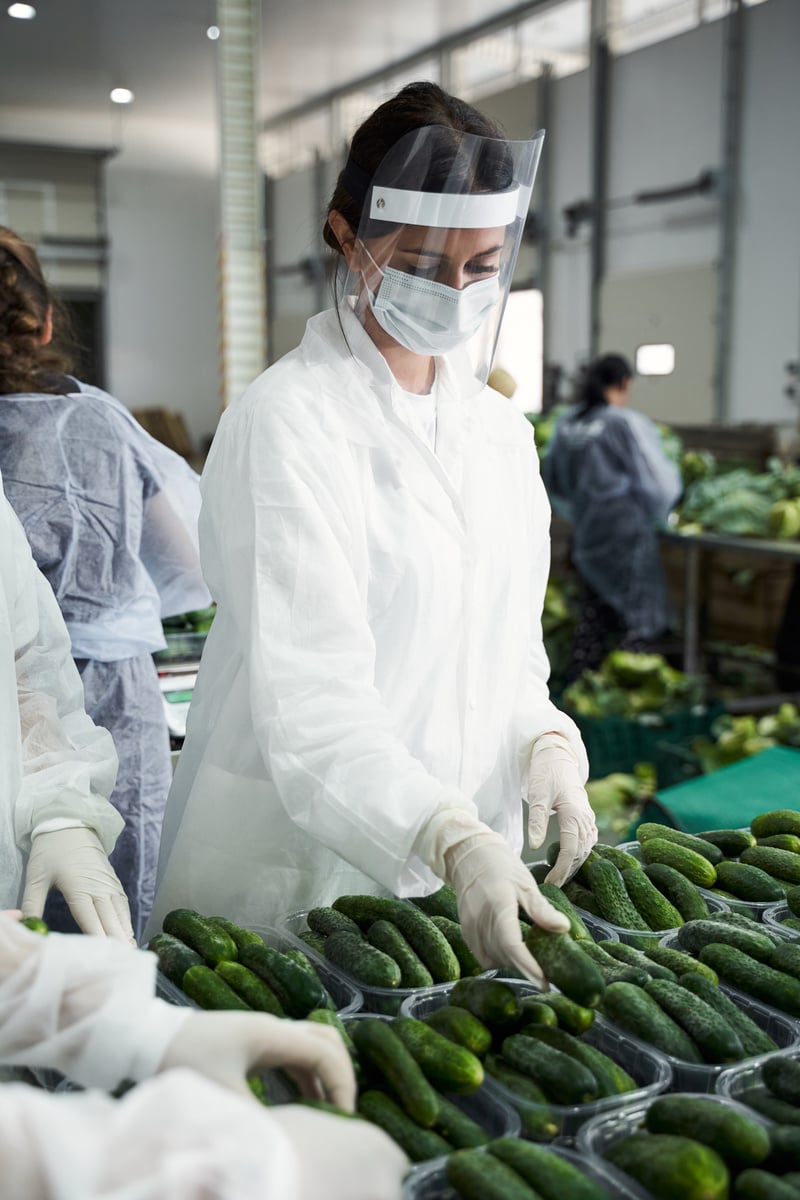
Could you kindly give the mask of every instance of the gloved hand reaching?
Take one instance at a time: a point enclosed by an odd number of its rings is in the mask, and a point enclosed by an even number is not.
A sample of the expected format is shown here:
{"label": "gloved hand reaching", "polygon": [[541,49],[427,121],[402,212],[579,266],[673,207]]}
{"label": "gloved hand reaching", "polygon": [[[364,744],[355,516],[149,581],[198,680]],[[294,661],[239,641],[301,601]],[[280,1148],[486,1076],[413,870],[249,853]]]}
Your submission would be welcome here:
{"label": "gloved hand reaching", "polygon": [[298,1183],[297,1200],[316,1200],[323,1194],[327,1200],[399,1200],[402,1190],[402,1179],[409,1165],[406,1156],[384,1131],[364,1120],[348,1120],[295,1105],[280,1105],[269,1110],[270,1118],[279,1124],[297,1150],[300,1172]]}
{"label": "gloved hand reaching", "polygon": [[355,1106],[356,1086],[351,1061],[341,1038],[336,1030],[328,1026],[305,1021],[290,1021],[265,1014],[224,1012],[193,1013],[182,1025],[170,1043],[158,1068],[161,1072],[178,1067],[194,1069],[208,1078],[244,1095],[250,1095],[246,1077],[259,1070],[283,1068],[296,1080],[304,1097],[325,1100],[351,1112]]}
{"label": "gloved hand reaching", "polygon": [[33,839],[26,871],[22,905],[23,916],[42,917],[48,892],[54,887],[61,891],[78,925],[87,934],[105,935],[134,944],[128,900],[94,830],[78,827],[37,834]]}
{"label": "gloved hand reaching", "polygon": [[560,886],[572,876],[588,856],[598,837],[595,820],[581,776],[577,757],[564,737],[553,733],[540,736],[533,744],[528,775],[528,843],[531,848],[539,848],[545,840],[550,816],[555,815],[558,822],[561,848],[556,862],[547,877],[547,881]]}
{"label": "gloved hand reaching", "polygon": [[456,891],[459,916],[465,940],[483,967],[513,966],[540,986],[547,986],[539,966],[524,945],[519,920],[520,907],[536,925],[554,932],[566,932],[570,922],[542,896],[532,875],[502,837],[463,810],[449,809],[436,814],[417,838],[414,850],[440,878],[448,879]]}

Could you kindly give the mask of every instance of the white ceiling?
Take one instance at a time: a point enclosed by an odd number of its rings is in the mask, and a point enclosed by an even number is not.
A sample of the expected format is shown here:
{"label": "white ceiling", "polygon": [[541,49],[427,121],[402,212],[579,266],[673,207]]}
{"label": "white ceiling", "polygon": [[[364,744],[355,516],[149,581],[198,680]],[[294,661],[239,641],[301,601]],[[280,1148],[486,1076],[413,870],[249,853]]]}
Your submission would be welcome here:
{"label": "white ceiling", "polygon": [[[181,141],[180,132],[213,139],[215,108],[215,45],[204,32],[215,20],[213,0],[34,0],[38,15],[32,22],[13,19],[6,14],[7,0],[0,5],[0,136],[59,143],[109,145],[125,141],[160,141],[178,151]],[[261,116],[267,118],[511,9],[506,0],[357,0],[262,0],[261,61]],[[112,86],[124,86],[134,90],[136,103],[122,113],[107,99]]]}

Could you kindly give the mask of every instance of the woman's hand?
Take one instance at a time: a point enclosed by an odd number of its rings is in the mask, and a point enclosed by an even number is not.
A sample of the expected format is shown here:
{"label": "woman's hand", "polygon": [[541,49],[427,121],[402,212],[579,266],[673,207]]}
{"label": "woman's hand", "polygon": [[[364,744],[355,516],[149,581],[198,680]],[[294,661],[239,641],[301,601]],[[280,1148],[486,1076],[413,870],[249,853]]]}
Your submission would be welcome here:
{"label": "woman's hand", "polygon": [[539,848],[544,842],[550,817],[555,815],[559,828],[560,852],[556,862],[547,877],[547,882],[560,886],[575,873],[588,856],[598,837],[595,819],[582,779],[577,758],[565,738],[555,733],[542,735],[533,743],[528,778],[528,841],[531,848]]}

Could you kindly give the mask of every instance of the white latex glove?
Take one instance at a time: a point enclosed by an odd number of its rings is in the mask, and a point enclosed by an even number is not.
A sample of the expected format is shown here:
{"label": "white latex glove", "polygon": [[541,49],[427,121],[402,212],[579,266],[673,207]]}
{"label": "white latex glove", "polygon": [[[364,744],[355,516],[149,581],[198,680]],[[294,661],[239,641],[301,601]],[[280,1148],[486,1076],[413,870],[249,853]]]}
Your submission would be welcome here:
{"label": "white latex glove", "polygon": [[160,1073],[175,1068],[190,1068],[242,1095],[251,1096],[245,1077],[260,1070],[284,1069],[293,1077],[306,1097],[326,1100],[348,1111],[355,1110],[356,1086],[350,1057],[338,1032],[330,1027],[312,1022],[281,1019],[267,1014],[224,1012],[191,1013],[169,1045],[159,1067]]}
{"label": "white latex glove", "polygon": [[37,834],[33,839],[26,871],[22,905],[23,916],[42,917],[48,892],[54,887],[61,891],[75,920],[84,933],[112,937],[135,945],[127,898],[96,834],[91,829],[78,827]]}
{"label": "white latex glove", "polygon": [[403,1177],[409,1166],[406,1156],[384,1131],[366,1121],[358,1119],[349,1120],[295,1105],[281,1105],[268,1110],[270,1118],[282,1128],[297,1152],[300,1171],[297,1200],[319,1200],[320,1195],[329,1200],[401,1200]]}
{"label": "white latex glove", "polygon": [[451,883],[456,892],[459,917],[464,938],[481,965],[487,968],[512,966],[543,988],[548,986],[541,970],[523,942],[519,919],[520,907],[536,925],[554,932],[566,932],[570,923],[541,894],[530,872],[501,836],[464,811],[451,809],[439,812],[430,820],[415,842],[415,851],[439,877]]}
{"label": "white latex glove", "polygon": [[566,739],[557,734],[544,734],[533,743],[528,776],[528,843],[531,848],[538,848],[544,843],[551,814],[556,816],[559,828],[561,849],[556,862],[546,878],[548,882],[560,886],[575,873],[588,856],[598,837],[594,813],[589,802],[576,756]]}

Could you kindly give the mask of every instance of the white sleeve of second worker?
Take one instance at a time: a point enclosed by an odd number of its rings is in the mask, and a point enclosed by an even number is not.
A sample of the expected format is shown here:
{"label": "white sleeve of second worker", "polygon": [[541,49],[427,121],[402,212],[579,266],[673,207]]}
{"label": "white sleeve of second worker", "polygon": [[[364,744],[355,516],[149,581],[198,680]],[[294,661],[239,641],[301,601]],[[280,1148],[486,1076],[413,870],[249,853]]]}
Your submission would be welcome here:
{"label": "white sleeve of second worker", "polygon": [[313,1146],[296,1146],[268,1112],[246,1097],[238,1096],[189,1071],[172,1071],[137,1087],[117,1101],[100,1092],[54,1094],[23,1084],[0,1085],[0,1161],[3,1165],[2,1196],[19,1200],[88,1200],[89,1196],[112,1200],[242,1200],[300,1200],[298,1155],[313,1154]]}
{"label": "white sleeve of second worker", "polygon": [[141,1080],[155,1073],[171,1041],[192,1010],[169,1005],[154,996],[156,958],[152,953],[137,950],[111,938],[55,934],[41,935],[28,930],[14,918],[0,914],[0,1065],[54,1068],[81,1085],[112,1089],[125,1079]]}
{"label": "white sleeve of second worker", "polygon": [[375,645],[352,563],[351,533],[345,509],[350,493],[331,449],[325,462],[320,446],[299,443],[272,430],[272,437],[251,438],[251,481],[237,490],[231,465],[221,475],[228,495],[224,511],[238,515],[222,522],[215,535],[228,595],[234,607],[239,639],[250,655],[250,702],[260,747],[285,809],[297,825],[393,893],[399,890],[417,835],[434,813],[444,808],[461,808],[477,816],[476,806],[459,789],[432,776],[401,739],[375,685]]}

